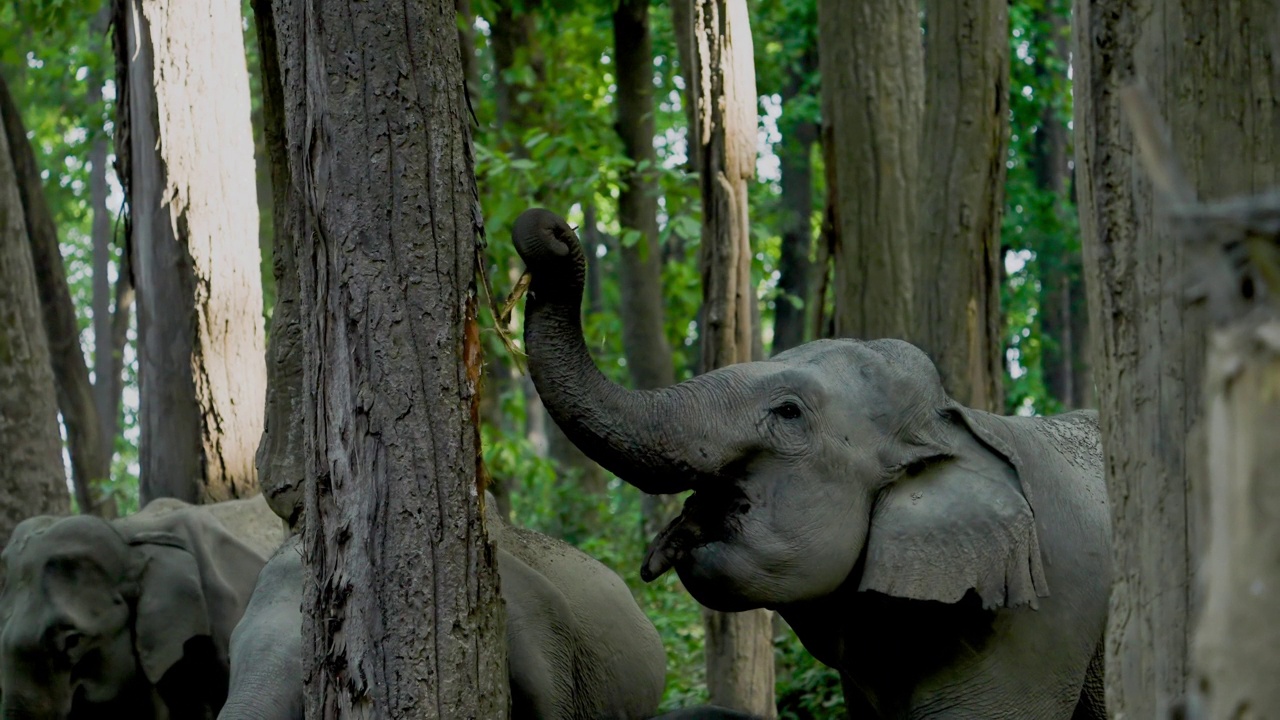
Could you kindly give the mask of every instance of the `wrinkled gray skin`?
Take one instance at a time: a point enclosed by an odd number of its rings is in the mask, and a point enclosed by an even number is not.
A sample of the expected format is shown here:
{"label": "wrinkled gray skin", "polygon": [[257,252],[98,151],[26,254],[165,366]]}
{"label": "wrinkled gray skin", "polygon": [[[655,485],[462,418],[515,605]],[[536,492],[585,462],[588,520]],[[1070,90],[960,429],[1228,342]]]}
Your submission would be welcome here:
{"label": "wrinkled gray skin", "polygon": [[1083,690],[1101,677],[1101,663],[1092,663],[1103,636],[1110,583],[1110,531],[1096,413],[1078,412],[1051,418],[1002,417],[961,407],[944,394],[935,366],[918,348],[901,341],[822,340],[805,344],[765,361],[730,366],[655,391],[628,391],[608,381],[595,367],[583,340],[580,313],[585,263],[576,236],[562,219],[545,210],[530,210],[516,221],[513,238],[532,275],[524,317],[531,375],[550,415],[586,454],[644,492],[673,493],[692,489],[681,515],[655,537],[640,572],[649,581],[673,567],[696,600],[714,609],[732,611],[763,607],[779,610],[814,657],[840,671],[851,717],[918,718],[1063,718],[1096,716],[1098,699]]}
{"label": "wrinkled gray skin", "polygon": [[[228,645],[232,629],[239,620],[266,556],[237,539],[218,519],[218,514],[268,534],[256,521],[266,503],[240,501],[232,507],[192,506],[169,500],[151,505],[134,515],[111,522],[90,516],[30,518],[16,527],[3,554],[4,586],[0,599],[0,714],[4,718],[211,718],[225,699],[229,670]],[[269,521],[278,531],[281,523],[272,513]]]}
{"label": "wrinkled gray skin", "polygon": [[[665,683],[665,655],[658,634],[620,578],[602,564],[563,542],[505,523],[495,511],[496,502],[488,496],[486,526],[497,548],[501,595],[505,602],[512,712],[514,719],[566,720],[650,718],[657,710]],[[303,714],[301,615],[302,566],[298,537],[291,538],[263,569],[250,604],[231,641],[232,670],[230,692],[220,720],[301,720]]]}

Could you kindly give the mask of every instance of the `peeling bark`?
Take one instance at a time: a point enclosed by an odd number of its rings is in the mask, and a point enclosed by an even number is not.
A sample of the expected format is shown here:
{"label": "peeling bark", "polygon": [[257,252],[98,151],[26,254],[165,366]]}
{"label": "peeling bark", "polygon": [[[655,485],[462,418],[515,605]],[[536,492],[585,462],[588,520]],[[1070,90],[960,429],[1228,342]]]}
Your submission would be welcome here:
{"label": "peeling bark", "polygon": [[[692,13],[695,128],[693,149],[701,172],[702,232],[699,261],[702,280],[701,365],[703,372],[754,359],[759,311],[755,288],[751,281],[751,259],[748,182],[755,174],[757,116],[753,50],[746,0],[695,0]],[[738,613],[721,613],[705,609],[707,680],[711,703],[771,718],[776,716],[771,612],[761,609]]]}
{"label": "peeling bark", "polygon": [[35,272],[25,215],[6,133],[0,131],[0,458],[0,536],[7,540],[17,523],[37,514],[67,514],[68,501],[51,361],[35,278]]}
{"label": "peeling bark", "polygon": [[248,83],[239,4],[228,0],[193,0],[181,3],[129,0],[127,16],[132,180],[129,185],[139,317],[140,445],[140,502],[168,495],[191,502],[209,502],[253,495],[258,490],[253,456],[262,431],[265,376],[260,259]]}
{"label": "peeling bark", "polygon": [[279,57],[290,178],[295,192],[299,314],[302,326],[305,507],[304,673],[307,679],[307,717],[503,718],[509,710],[505,641],[494,554],[482,522],[483,484],[477,465],[476,399],[479,365],[474,280],[482,232],[453,0],[405,4],[380,0],[356,5],[328,0],[277,0],[272,6]]}

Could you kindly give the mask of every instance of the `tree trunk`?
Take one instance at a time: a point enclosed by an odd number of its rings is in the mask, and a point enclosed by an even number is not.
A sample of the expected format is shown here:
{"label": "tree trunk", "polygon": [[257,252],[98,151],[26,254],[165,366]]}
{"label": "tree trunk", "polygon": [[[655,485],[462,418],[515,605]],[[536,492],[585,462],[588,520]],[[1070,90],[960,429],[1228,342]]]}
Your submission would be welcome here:
{"label": "tree trunk", "polygon": [[25,227],[24,237],[28,238],[46,339],[46,351],[52,363],[57,402],[66,429],[76,501],[82,513],[104,513],[100,484],[108,477],[111,456],[105,454],[94,394],[81,347],[78,320],[67,282],[56,226],[45,199],[39,169],[22,121],[6,83],[0,77],[0,113],[10,152],[5,162],[15,180]]}
{"label": "tree trunk", "polygon": [[[784,215],[778,285],[778,296],[775,301],[772,355],[801,344],[805,341],[806,317],[815,299],[812,290],[812,273],[810,257],[813,247],[812,214],[812,147],[817,138],[819,129],[816,124],[808,121],[795,121],[784,135],[779,153],[781,177],[781,203]],[[808,57],[802,67],[792,73],[782,99],[784,119],[787,113],[789,103],[797,98],[816,58]]]}
{"label": "tree trunk", "polygon": [[296,261],[299,225],[297,200],[290,172],[285,132],[284,98],[275,23],[270,0],[252,0],[260,57],[264,138],[272,185],[273,249],[273,273],[275,281],[275,305],[272,313],[266,360],[267,378],[264,425],[255,460],[260,488],[274,512],[296,529],[302,516],[305,469],[301,449],[305,441],[303,418],[303,355],[298,272]]}
{"label": "tree trunk", "polygon": [[6,542],[15,526],[24,519],[38,514],[64,514],[69,510],[51,362],[35,279],[35,270],[17,179],[6,134],[0,131],[0,458],[0,535]]}
{"label": "tree trunk", "polygon": [[839,336],[869,339],[889,337],[908,338],[913,329],[913,282],[911,257],[918,226],[918,158],[924,93],[918,0],[875,0],[871,2],[819,0],[819,36],[824,130],[839,128],[831,134],[835,184],[829,187],[839,202],[838,231],[834,238],[835,333]]}
{"label": "tree trunk", "polygon": [[129,186],[139,307],[140,453],[140,503],[168,495],[191,502],[207,502],[250,496],[258,490],[253,453],[262,433],[265,375],[260,260],[248,84],[239,4],[225,0],[167,3],[156,0],[129,0],[127,23],[131,63],[128,69],[132,179]]}
{"label": "tree trunk", "polygon": [[933,358],[947,393],[965,405],[989,411],[1002,411],[1002,340],[1000,306],[1000,241],[1008,133],[1009,95],[1009,24],[1007,0],[927,0],[926,99],[922,145],[932,156],[920,160],[922,178],[920,244],[912,259],[916,273],[915,342]]}
{"label": "tree trunk", "polygon": [[509,709],[505,645],[494,554],[483,525],[477,426],[480,354],[474,279],[481,226],[453,0],[411,4],[375,1],[354,6],[332,1],[278,0],[272,7],[279,52],[289,167],[295,206],[303,369],[304,456],[306,465],[304,634],[307,717],[501,718]]}
{"label": "tree trunk", "polygon": [[[612,14],[617,78],[616,126],[625,154],[635,165],[623,173],[623,183],[618,202],[618,217],[623,236],[619,241],[619,287],[624,355],[635,389],[651,389],[672,385],[675,381],[673,353],[665,335],[661,255],[658,245],[657,186],[653,168],[657,158],[652,143],[655,132],[653,85],[653,59],[648,0],[621,0]],[[650,537],[658,532],[676,512],[675,499],[663,496],[644,498],[644,534]],[[639,170],[640,163],[648,163],[648,169]]]}
{"label": "tree trunk", "polygon": [[1269,1],[1247,0],[1236,3],[1167,3],[1160,0],[1079,0],[1075,10],[1074,90],[1077,170],[1082,239],[1094,343],[1109,496],[1114,527],[1114,586],[1108,631],[1107,694],[1110,713],[1134,718],[1165,717],[1186,691],[1190,616],[1195,615],[1194,568],[1204,538],[1194,471],[1199,462],[1186,450],[1199,444],[1206,324],[1203,303],[1186,304],[1182,293],[1190,246],[1171,237],[1171,223],[1157,222],[1151,184],[1134,161],[1131,133],[1120,117],[1118,89],[1138,77],[1150,88],[1158,111],[1170,120],[1182,164],[1195,188],[1217,194],[1244,194],[1277,184],[1277,77],[1270,59],[1276,17]]}
{"label": "tree trunk", "polygon": [[[757,119],[753,51],[746,0],[692,0],[695,120],[694,149],[698,156],[702,203],[702,236],[699,261],[703,287],[701,365],[703,372],[753,359],[756,294],[752,283],[748,183],[755,171]],[[761,609],[738,613],[721,613],[705,609],[707,680],[712,704],[776,718],[771,612]]]}

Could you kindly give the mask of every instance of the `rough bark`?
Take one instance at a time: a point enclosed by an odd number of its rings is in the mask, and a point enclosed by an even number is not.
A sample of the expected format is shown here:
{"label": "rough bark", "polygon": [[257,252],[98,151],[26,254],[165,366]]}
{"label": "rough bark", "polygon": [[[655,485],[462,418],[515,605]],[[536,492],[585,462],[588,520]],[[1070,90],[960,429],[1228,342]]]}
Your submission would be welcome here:
{"label": "rough bark", "polygon": [[[661,254],[658,247],[657,188],[652,166],[657,161],[652,142],[655,132],[653,85],[653,59],[648,0],[620,0],[613,13],[614,59],[617,75],[616,126],[625,154],[635,165],[623,173],[623,186],[618,199],[618,217],[623,233],[639,238],[633,243],[619,242],[619,287],[624,356],[635,389],[649,389],[669,386],[675,382],[673,353],[665,335],[661,275]],[[675,514],[675,502],[669,497],[646,497],[643,502],[645,535],[651,537]],[[651,168],[642,172],[637,167],[646,162]]]}
{"label": "rough bark", "polygon": [[[806,318],[814,301],[811,262],[810,257],[813,247],[812,212],[812,146],[817,141],[819,129],[815,123],[808,121],[795,121],[784,135],[779,153],[781,178],[781,203],[784,215],[778,285],[779,296],[775,302],[772,354],[776,354],[805,342]],[[803,87],[805,77],[815,69],[816,59],[811,53],[801,68],[790,77],[782,98],[784,118],[789,101],[797,98]]]}
{"label": "rough bark", "polygon": [[81,347],[78,321],[68,285],[56,227],[46,201],[37,163],[20,116],[6,83],[0,77],[0,112],[10,154],[6,161],[15,179],[30,250],[46,338],[46,348],[53,372],[57,402],[67,434],[67,442],[77,503],[82,512],[98,514],[105,511],[100,484],[108,476],[111,456],[105,453],[92,385]]}
{"label": "rough bark", "polygon": [[300,317],[302,322],[304,438],[306,482],[304,641],[308,717],[505,718],[509,706],[504,637],[493,548],[484,533],[477,435],[480,343],[475,313],[479,218],[465,89],[452,0],[407,4],[379,0],[353,6],[333,0],[278,0],[273,7],[282,81],[290,178],[296,191]]}
{"label": "rough bark", "polygon": [[302,414],[303,372],[302,328],[299,313],[298,271],[295,256],[298,244],[298,208],[289,166],[285,132],[284,99],[275,24],[270,0],[252,0],[260,52],[263,128],[272,188],[273,246],[273,273],[275,280],[275,304],[272,314],[266,360],[267,376],[264,425],[255,460],[261,490],[274,512],[295,528],[302,517],[305,471],[302,450],[305,439]]}
{"label": "rough bark", "polygon": [[35,279],[35,272],[22,203],[6,133],[0,132],[0,458],[0,537],[7,539],[15,526],[25,518],[40,514],[64,514],[69,510],[51,362]]}
{"label": "rough bark", "polygon": [[[694,151],[698,154],[702,204],[702,227],[699,263],[703,290],[701,337],[701,368],[706,371],[753,359],[757,297],[752,283],[748,185],[755,172],[757,117],[753,51],[746,0],[693,0],[694,107],[696,112]],[[711,703],[772,718],[776,716],[771,611],[761,609],[738,613],[721,613],[705,609],[707,680]]]}
{"label": "rough bark", "polygon": [[250,496],[258,490],[253,456],[262,431],[265,376],[260,260],[248,84],[239,4],[228,0],[196,0],[180,3],[131,0],[128,6],[129,88],[132,179],[129,188],[139,312],[140,449],[140,502],[168,495],[194,503]]}
{"label": "rough bark", "polygon": [[1118,89],[1139,77],[1149,87],[1158,111],[1169,119],[1182,165],[1198,192],[1217,196],[1253,192],[1277,183],[1277,77],[1270,57],[1276,17],[1271,3],[1260,0],[1226,3],[1174,3],[1161,0],[1080,0],[1075,9],[1074,91],[1078,190],[1086,277],[1093,333],[1108,486],[1114,529],[1115,578],[1108,632],[1107,691],[1109,712],[1126,717],[1165,717],[1186,691],[1190,618],[1197,612],[1193,583],[1196,554],[1204,541],[1192,447],[1199,446],[1206,324],[1203,303],[1186,303],[1183,294],[1189,247],[1171,236],[1171,224],[1157,221],[1151,183],[1136,162],[1131,135],[1119,112]]}
{"label": "rough bark", "polygon": [[831,152],[837,184],[830,186],[839,204],[834,250],[835,332],[838,336],[872,339],[886,337],[907,338],[912,331],[914,289],[911,260],[918,230],[918,158],[924,95],[919,9],[917,0],[875,0],[871,2],[819,0],[819,36],[824,132],[833,127]]}
{"label": "rough bark", "polygon": [[911,260],[915,271],[915,342],[934,359],[947,392],[964,405],[990,411],[1002,410],[1002,340],[1000,306],[1000,240],[1008,134],[1009,24],[1007,0],[929,0],[926,5],[928,51],[925,55],[926,97],[922,143],[921,178],[920,243]]}

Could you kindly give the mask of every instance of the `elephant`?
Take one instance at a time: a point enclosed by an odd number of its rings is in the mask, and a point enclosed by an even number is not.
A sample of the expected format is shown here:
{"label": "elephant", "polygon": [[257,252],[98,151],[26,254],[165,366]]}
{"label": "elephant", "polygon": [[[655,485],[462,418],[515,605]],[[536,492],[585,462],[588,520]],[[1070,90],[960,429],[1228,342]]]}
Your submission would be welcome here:
{"label": "elephant", "polygon": [[[506,631],[512,717],[545,720],[607,718],[621,720],[652,717],[661,701],[665,680],[665,655],[659,635],[617,573],[567,543],[507,523],[498,512],[491,494],[486,500],[486,528],[496,548],[501,593],[506,609]],[[266,563],[243,618],[231,637],[231,690],[219,720],[301,720],[303,714],[301,611],[303,572],[299,536],[295,535]]]}
{"label": "elephant", "polygon": [[569,438],[592,459],[647,494],[691,491],[678,517],[656,534],[640,567],[646,582],[674,568],[686,589],[703,605],[724,612],[766,607],[781,613],[813,657],[839,671],[850,717],[911,718],[1064,718],[1097,716],[1100,706],[1101,651],[1111,580],[1111,530],[1096,412],[1077,411],[1050,417],[1005,417],[964,407],[945,394],[936,366],[922,350],[902,340],[825,339],[809,342],[765,360],[722,367],[667,388],[631,391],[610,382],[594,364],[584,341],[580,313],[586,263],[577,236],[561,217],[545,209],[529,209],[513,223],[513,241],[531,276],[525,307],[525,349],[532,378],[546,410]]}
{"label": "elephant", "polygon": [[[282,540],[282,524],[259,498],[211,506],[191,506],[177,500],[154,501],[138,513],[111,522],[94,516],[33,517],[18,524],[2,553],[4,590],[0,591],[0,715],[4,718],[59,718],[124,717],[146,719],[213,717],[225,700],[229,674],[228,643],[269,551],[272,522]],[[219,516],[243,529],[253,529],[259,548],[244,543],[225,527]]]}

